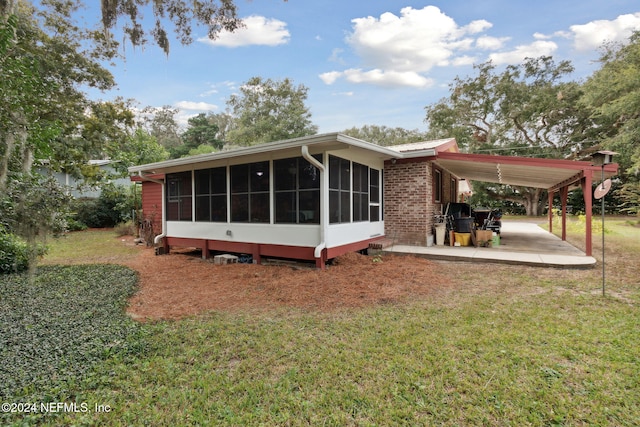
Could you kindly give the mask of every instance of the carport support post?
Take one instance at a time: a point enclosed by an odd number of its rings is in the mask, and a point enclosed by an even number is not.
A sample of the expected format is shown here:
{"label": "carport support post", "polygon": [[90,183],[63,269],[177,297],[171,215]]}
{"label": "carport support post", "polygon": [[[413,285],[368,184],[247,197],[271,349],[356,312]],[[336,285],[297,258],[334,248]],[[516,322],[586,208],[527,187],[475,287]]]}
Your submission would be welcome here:
{"label": "carport support post", "polygon": [[553,203],[555,191],[553,190],[548,190],[548,218],[549,232],[553,234]]}
{"label": "carport support post", "polygon": [[565,186],[560,189],[559,195],[560,194],[562,208],[562,241],[566,241],[566,222],[567,208],[568,190],[568,186]]}
{"label": "carport support post", "polygon": [[586,224],[585,225],[586,230],[585,243],[587,256],[592,256],[592,223],[591,225],[592,217],[592,190],[593,170],[584,170],[584,176],[581,182],[585,205]]}

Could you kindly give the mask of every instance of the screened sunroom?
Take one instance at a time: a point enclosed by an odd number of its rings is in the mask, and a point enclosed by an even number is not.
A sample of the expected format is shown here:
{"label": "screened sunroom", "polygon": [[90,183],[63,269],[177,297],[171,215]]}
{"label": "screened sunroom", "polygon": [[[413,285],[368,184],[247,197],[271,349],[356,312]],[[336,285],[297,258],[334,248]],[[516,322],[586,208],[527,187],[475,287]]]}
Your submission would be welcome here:
{"label": "screened sunroom", "polygon": [[162,205],[154,217],[161,231],[156,240],[168,251],[173,246],[198,247],[206,258],[213,252],[248,253],[258,263],[264,256],[311,260],[321,267],[327,260],[348,252],[367,248],[369,243],[384,236],[383,199],[383,175],[384,161],[398,156],[398,152],[339,134],[325,134],[145,165],[129,168],[133,178],[143,182],[143,199],[161,195]]}

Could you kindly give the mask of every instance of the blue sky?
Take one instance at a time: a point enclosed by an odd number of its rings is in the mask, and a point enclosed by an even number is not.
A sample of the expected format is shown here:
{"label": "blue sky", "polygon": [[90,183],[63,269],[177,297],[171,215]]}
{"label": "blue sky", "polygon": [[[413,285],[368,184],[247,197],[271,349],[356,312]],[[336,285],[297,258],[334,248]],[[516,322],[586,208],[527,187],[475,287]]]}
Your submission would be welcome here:
{"label": "blue sky", "polygon": [[126,45],[126,59],[111,69],[118,84],[118,90],[98,96],[104,100],[119,96],[136,99],[141,107],[169,105],[180,109],[179,120],[184,124],[189,117],[202,112],[224,113],[226,100],[253,76],[278,80],[288,78],[309,88],[307,104],[321,133],[370,124],[426,130],[423,108],[448,95],[448,84],[457,76],[464,77],[473,75],[472,65],[491,59],[498,65],[519,64],[526,57],[552,55],[556,61],[569,59],[576,68],[573,78],[580,81],[596,70],[600,47],[605,40],[625,41],[634,29],[640,29],[640,3],[636,0],[544,0],[532,1],[510,0],[387,1],[319,0],[236,0],[240,16],[246,19],[246,28],[233,34],[224,34],[215,42],[206,39],[206,30],[200,29],[192,45],[182,46],[173,38],[169,57],[153,44],[138,50]]}

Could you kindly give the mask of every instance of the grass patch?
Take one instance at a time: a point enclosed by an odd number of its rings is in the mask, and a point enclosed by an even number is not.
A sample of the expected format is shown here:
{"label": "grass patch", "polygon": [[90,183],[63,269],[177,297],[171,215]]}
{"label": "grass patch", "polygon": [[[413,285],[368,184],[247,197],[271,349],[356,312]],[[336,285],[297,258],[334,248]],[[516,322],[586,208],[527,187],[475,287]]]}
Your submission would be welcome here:
{"label": "grass patch", "polygon": [[131,257],[139,253],[133,245],[128,244],[111,229],[94,229],[85,231],[68,233],[61,237],[49,240],[49,250],[47,254],[40,263],[42,265],[65,264],[117,263],[124,262]]}
{"label": "grass patch", "polygon": [[[75,400],[76,385],[91,376],[97,364],[116,355],[134,354],[142,349],[141,328],[126,316],[124,311],[127,299],[136,289],[136,273],[126,267],[114,265],[87,266],[49,266],[39,268],[33,281],[23,274],[2,276],[0,287],[0,344],[0,395],[2,402],[54,402]],[[0,414],[0,420],[11,421],[16,415],[4,412]]]}
{"label": "grass patch", "polygon": [[[637,302],[640,297],[640,265],[638,261],[640,253],[640,228],[629,222],[629,217],[606,217],[604,238],[605,242],[605,276],[606,287],[616,294],[630,296]],[[567,241],[585,251],[585,231],[581,220],[569,216],[567,224]],[[592,247],[592,254],[600,263],[602,259],[602,232],[601,219],[594,217],[593,224],[600,223],[599,227],[593,231]],[[602,265],[598,264],[592,275],[592,283],[601,286],[602,279],[601,272]],[[561,224],[554,224],[553,233],[561,237]],[[547,223],[541,224],[543,228],[548,229]]]}
{"label": "grass patch", "polygon": [[[566,295],[561,298],[551,290],[517,301],[480,296],[445,307],[436,301],[391,307],[379,307],[328,315],[312,315],[296,312],[239,315],[217,314],[147,326],[152,337],[153,356],[137,358],[126,364],[112,363],[103,368],[116,374],[87,395],[89,400],[109,403],[115,412],[80,419],[102,425],[446,425],[636,425],[640,418],[640,338],[634,329],[640,320],[637,309],[611,299]],[[74,415],[68,422],[79,421]]]}
{"label": "grass patch", "polygon": [[[199,425],[358,425],[369,426],[416,425],[520,425],[541,426],[603,425],[640,426],[640,325],[639,240],[634,227],[611,221],[611,231],[606,234],[608,293],[603,299],[598,291],[601,270],[565,270],[506,265],[481,265],[441,262],[442,269],[459,285],[408,304],[392,304],[326,313],[289,310],[236,313],[211,313],[179,321],[150,323],[138,326],[145,336],[146,351],[102,358],[68,389],[68,399],[110,406],[111,412],[68,413],[36,420],[45,425],[143,425],[166,426]],[[570,238],[584,243],[584,233],[570,232]],[[599,252],[598,239],[594,237],[594,256]],[[119,297],[104,295],[103,300],[120,301]],[[64,312],[72,312],[74,307],[65,304]],[[49,332],[33,338],[42,341]],[[136,337],[136,329],[124,336]]]}

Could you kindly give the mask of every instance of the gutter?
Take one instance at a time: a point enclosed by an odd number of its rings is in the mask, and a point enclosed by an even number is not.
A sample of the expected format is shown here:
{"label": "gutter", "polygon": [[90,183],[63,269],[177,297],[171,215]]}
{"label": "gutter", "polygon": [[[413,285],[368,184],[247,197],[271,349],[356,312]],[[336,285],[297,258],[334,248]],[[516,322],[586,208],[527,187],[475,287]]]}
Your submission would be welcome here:
{"label": "gutter", "polygon": [[320,170],[321,176],[321,196],[322,200],[321,204],[323,208],[320,215],[320,242],[314,249],[314,257],[317,259],[322,257],[322,250],[326,248],[326,237],[328,233],[328,185],[325,185],[325,180],[326,170],[324,164],[323,164],[310,155],[308,145],[301,145],[301,151],[302,157],[318,169]]}
{"label": "gutter", "polygon": [[142,174],[142,171],[138,171],[138,176],[144,181],[152,182],[161,185],[162,197],[162,229],[161,233],[154,238],[154,245],[158,245],[161,240],[166,236],[166,224],[165,193],[165,181],[147,177]]}

